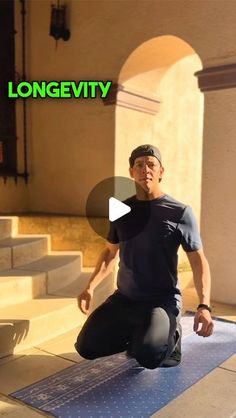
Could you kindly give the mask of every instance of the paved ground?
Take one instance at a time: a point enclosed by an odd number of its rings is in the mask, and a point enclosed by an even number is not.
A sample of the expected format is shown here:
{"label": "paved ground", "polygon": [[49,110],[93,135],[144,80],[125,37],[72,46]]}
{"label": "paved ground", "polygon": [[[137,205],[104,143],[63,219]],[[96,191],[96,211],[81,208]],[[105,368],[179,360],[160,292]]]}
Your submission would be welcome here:
{"label": "paved ground", "polygon": [[[80,361],[82,360],[75,351],[73,345],[79,329],[75,329],[62,336],[16,355],[10,356],[0,360],[0,417],[9,418],[35,418],[45,416],[51,416],[27,406],[18,401],[12,399],[9,394],[28,385]],[[236,354],[222,364],[154,415],[152,417],[168,418],[236,418]],[[213,303],[213,314],[228,319],[236,321],[236,306]],[[194,290],[190,288],[184,289],[184,310],[194,310],[197,304],[197,298]]]}

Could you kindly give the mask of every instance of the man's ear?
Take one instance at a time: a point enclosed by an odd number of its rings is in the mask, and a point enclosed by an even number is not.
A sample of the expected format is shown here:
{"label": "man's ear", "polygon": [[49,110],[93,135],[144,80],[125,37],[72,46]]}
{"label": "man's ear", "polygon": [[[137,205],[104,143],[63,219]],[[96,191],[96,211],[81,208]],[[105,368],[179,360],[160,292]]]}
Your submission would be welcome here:
{"label": "man's ear", "polygon": [[162,177],[165,170],[164,171],[164,167],[161,166],[160,169],[159,182],[159,184],[162,180]]}
{"label": "man's ear", "polygon": [[130,177],[133,178],[133,168],[129,167],[129,169]]}

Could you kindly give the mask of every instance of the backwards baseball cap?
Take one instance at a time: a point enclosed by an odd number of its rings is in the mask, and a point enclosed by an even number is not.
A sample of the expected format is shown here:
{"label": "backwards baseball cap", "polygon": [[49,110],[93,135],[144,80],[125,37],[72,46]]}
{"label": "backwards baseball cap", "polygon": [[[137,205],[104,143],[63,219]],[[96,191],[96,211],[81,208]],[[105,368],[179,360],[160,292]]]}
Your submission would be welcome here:
{"label": "backwards baseball cap", "polygon": [[133,167],[135,159],[142,156],[153,156],[157,158],[157,159],[160,163],[162,166],[162,161],[161,154],[158,148],[150,144],[147,144],[139,146],[133,150],[130,157],[129,158],[130,167]]}

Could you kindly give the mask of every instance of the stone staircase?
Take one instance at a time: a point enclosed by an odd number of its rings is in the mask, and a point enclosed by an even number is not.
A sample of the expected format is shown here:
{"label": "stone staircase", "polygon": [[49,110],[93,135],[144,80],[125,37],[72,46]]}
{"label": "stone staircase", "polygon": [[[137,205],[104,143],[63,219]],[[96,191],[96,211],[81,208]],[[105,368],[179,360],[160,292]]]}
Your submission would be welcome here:
{"label": "stone staircase", "polygon": [[[17,353],[28,348],[32,347],[82,325],[87,317],[78,309],[76,296],[84,289],[93,269],[83,268],[82,259],[82,253],[78,251],[52,251],[50,235],[26,235],[18,234],[18,217],[0,217],[0,358]],[[114,289],[113,278],[110,274],[96,289],[91,310],[95,309]]]}

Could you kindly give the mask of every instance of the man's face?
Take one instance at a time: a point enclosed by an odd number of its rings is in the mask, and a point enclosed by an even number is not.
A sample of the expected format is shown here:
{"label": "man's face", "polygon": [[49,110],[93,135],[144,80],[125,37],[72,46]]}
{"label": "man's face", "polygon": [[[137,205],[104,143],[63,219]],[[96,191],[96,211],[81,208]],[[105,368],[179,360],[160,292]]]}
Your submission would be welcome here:
{"label": "man's face", "polygon": [[152,189],[159,184],[159,180],[162,176],[164,169],[159,162],[156,157],[150,156],[142,156],[144,157],[139,157],[135,159],[133,167],[129,169],[131,177],[134,178],[135,182],[140,185],[143,189],[147,190]]}

